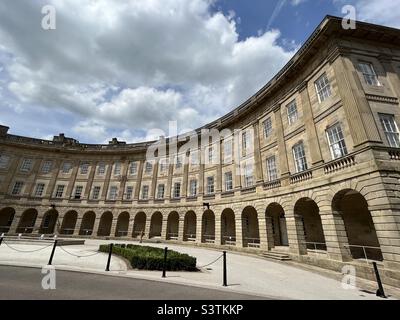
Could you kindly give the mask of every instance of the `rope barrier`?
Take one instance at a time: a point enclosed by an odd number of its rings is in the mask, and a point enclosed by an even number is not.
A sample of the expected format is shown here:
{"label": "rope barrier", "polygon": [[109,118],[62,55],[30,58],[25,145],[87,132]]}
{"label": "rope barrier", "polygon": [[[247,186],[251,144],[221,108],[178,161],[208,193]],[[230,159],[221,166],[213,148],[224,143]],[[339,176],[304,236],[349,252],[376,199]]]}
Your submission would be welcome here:
{"label": "rope barrier", "polygon": [[204,268],[213,264],[223,257],[223,253],[222,255],[217,258],[217,259],[208,264],[201,266],[197,267],[200,268]]}
{"label": "rope barrier", "polygon": [[53,246],[53,243],[50,244],[44,247],[38,249],[32,250],[24,250],[16,249],[16,248],[11,246],[5,241],[3,242],[7,245],[6,246],[15,251],[20,252],[28,253],[37,252],[45,249],[49,247]]}
{"label": "rope barrier", "polygon": [[82,258],[94,256],[101,253],[102,252],[95,252],[94,254],[82,255],[77,255],[70,252],[65,249],[61,246],[58,247],[66,253],[72,256],[79,257],[77,258]]}

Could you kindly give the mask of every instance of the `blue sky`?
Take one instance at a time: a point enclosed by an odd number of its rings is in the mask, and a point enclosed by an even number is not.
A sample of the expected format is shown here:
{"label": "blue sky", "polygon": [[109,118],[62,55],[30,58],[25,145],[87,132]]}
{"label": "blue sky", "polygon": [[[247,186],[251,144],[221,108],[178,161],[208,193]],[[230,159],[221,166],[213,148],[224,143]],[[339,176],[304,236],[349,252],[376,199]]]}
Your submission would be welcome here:
{"label": "blue sky", "polygon": [[[136,142],[168,134],[168,121],[176,121],[180,132],[197,128],[223,115],[239,105],[271,79],[289,60],[327,14],[341,16],[343,5],[351,4],[357,9],[357,19],[400,28],[400,13],[397,0],[203,0],[130,0],[122,1],[100,0],[40,0],[34,1],[14,0],[0,2],[0,124],[10,126],[10,133],[48,139],[61,132],[87,143],[107,143],[113,136],[128,142]],[[42,7],[49,4],[56,9],[56,30],[41,29]]]}
{"label": "blue sky", "polygon": [[[273,0],[268,1],[258,0],[245,1],[241,0],[220,0],[215,5],[216,10],[221,10],[227,14],[232,10],[239,16],[241,22],[238,27],[238,31],[241,39],[258,34],[258,30],[264,30],[269,27],[279,29],[283,37],[289,40],[298,43],[304,42],[314,29],[322,20],[327,14],[334,15],[341,15],[341,7],[328,0],[314,0],[301,2],[297,5],[293,5],[291,1]],[[276,15],[272,15],[275,11]]]}

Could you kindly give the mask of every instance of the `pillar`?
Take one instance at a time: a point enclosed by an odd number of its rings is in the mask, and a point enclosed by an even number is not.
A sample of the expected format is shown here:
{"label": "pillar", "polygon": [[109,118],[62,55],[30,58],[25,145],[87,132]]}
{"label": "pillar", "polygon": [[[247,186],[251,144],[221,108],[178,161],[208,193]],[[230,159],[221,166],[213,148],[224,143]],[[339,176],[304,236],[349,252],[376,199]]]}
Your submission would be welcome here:
{"label": "pillar", "polygon": [[285,210],[286,215],[287,231],[288,235],[289,247],[290,252],[296,255],[303,255],[307,254],[307,250],[305,240],[304,229],[301,215],[296,215],[292,212],[290,213]]}
{"label": "pillar", "polygon": [[356,148],[366,143],[373,142],[382,143],[376,123],[370,106],[366,98],[360,79],[352,61],[347,53],[339,48],[336,48],[330,58],[330,62],[334,70],[339,93],[342,100],[347,120],[351,125],[349,126],[355,148]]}

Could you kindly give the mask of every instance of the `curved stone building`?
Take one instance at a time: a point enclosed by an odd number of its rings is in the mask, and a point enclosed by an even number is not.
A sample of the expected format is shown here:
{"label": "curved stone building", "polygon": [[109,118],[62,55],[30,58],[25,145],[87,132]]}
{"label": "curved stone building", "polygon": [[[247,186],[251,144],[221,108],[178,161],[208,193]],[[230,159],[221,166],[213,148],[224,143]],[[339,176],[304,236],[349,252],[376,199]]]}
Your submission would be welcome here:
{"label": "curved stone building", "polygon": [[[134,238],[155,239],[261,253],[280,259],[286,257],[340,271],[344,264],[355,265],[359,276],[372,277],[370,260],[378,261],[386,283],[400,285],[400,146],[399,135],[400,113],[400,30],[358,22],[355,30],[343,30],[340,18],[326,17],[288,64],[262,89],[233,111],[201,129],[226,130],[230,132],[240,129],[240,134],[225,135],[223,139],[214,140],[196,150],[169,152],[174,159],[149,160],[145,154],[153,142],[129,144],[114,139],[107,145],[84,144],[60,134],[50,141],[8,134],[8,127],[0,126],[0,232],[11,234],[59,234],[64,236]],[[183,145],[188,137],[180,136],[179,146]]]}

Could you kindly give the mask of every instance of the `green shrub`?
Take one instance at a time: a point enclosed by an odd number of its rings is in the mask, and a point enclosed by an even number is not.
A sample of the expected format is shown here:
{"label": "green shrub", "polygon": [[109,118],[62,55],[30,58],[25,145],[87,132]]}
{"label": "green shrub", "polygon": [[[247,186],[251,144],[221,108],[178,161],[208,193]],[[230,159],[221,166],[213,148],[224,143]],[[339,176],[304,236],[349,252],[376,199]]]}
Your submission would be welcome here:
{"label": "green shrub", "polygon": [[[115,244],[113,247],[113,253],[128,260],[133,268],[144,270],[162,270],[164,261],[164,249],[145,246],[141,246],[129,244],[127,245]],[[177,271],[181,270],[190,271],[199,271],[196,267],[196,258],[172,250],[168,250],[166,265],[166,270],[171,271]],[[104,252],[109,252],[109,245],[100,245],[99,251]]]}

